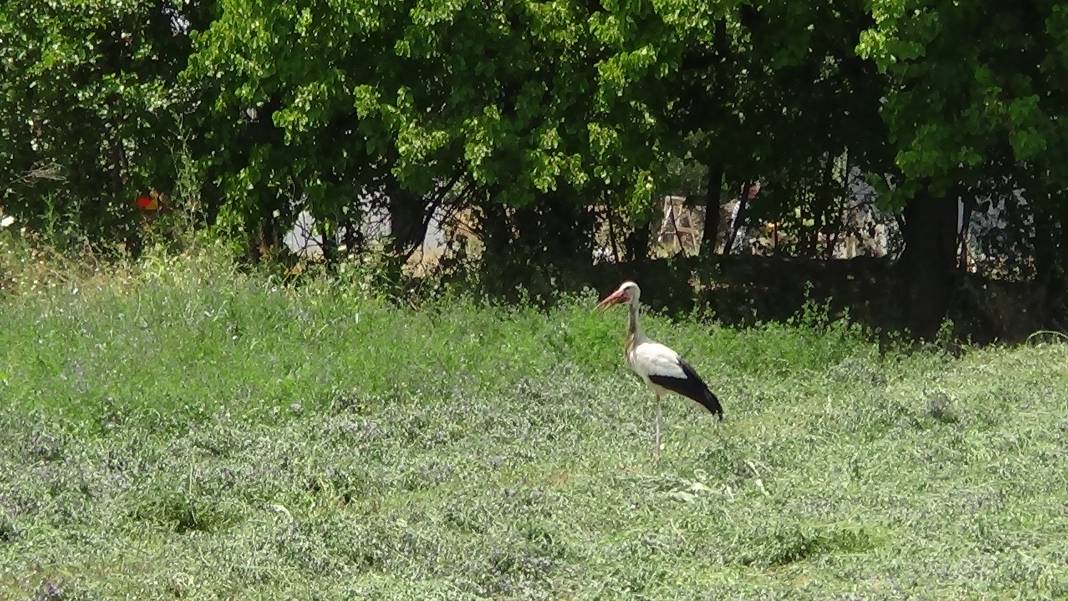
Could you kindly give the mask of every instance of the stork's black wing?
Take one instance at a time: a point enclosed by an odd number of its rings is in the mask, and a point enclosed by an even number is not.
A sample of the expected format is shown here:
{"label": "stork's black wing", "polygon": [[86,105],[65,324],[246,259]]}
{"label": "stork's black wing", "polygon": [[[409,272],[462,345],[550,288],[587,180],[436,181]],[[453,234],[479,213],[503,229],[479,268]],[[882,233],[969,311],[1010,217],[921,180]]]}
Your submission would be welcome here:
{"label": "stork's black wing", "polygon": [[675,393],[693,400],[701,404],[721,420],[723,419],[723,411],[719,400],[709,389],[705,383],[691,366],[679,357],[678,362],[684,377],[675,377],[653,374],[648,375],[651,382]]}

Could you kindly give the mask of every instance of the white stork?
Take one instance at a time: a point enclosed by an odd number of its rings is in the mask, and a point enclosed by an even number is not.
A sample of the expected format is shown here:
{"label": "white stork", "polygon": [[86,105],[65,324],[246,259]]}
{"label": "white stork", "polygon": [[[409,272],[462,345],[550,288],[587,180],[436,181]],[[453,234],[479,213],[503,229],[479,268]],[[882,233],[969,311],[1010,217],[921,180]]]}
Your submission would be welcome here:
{"label": "white stork", "polygon": [[692,367],[673,350],[646,337],[642,332],[638,323],[640,288],[633,281],[626,281],[596,306],[599,310],[615,304],[629,303],[629,322],[624,354],[627,365],[650,387],[656,396],[657,404],[655,431],[655,450],[658,457],[661,447],[661,397],[670,391],[695,401],[723,420],[723,411],[719,401]]}

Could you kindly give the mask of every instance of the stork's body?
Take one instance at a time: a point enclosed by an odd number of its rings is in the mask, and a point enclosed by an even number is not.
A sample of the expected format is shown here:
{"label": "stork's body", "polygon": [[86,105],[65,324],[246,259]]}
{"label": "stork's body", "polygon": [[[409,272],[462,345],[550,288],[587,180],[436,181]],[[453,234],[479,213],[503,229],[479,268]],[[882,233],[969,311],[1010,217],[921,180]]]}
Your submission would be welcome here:
{"label": "stork's body", "polygon": [[675,351],[664,345],[651,340],[642,333],[638,321],[640,290],[635,282],[624,282],[613,294],[601,301],[598,307],[603,308],[614,304],[627,303],[629,311],[628,328],[624,354],[628,367],[644,381],[656,395],[657,407],[655,430],[655,450],[658,455],[660,450],[661,410],[661,399],[664,394],[672,392],[688,398],[700,404],[722,420],[723,412],[719,401],[692,367],[681,358]]}

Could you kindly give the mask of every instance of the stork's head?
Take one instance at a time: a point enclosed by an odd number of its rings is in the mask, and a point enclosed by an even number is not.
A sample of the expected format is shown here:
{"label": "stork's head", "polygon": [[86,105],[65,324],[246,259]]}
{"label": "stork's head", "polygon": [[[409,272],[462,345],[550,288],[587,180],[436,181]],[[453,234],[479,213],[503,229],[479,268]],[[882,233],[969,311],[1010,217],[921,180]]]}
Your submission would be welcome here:
{"label": "stork's head", "polygon": [[603,309],[615,304],[628,303],[632,305],[637,305],[640,297],[640,288],[634,281],[626,281],[621,284],[613,293],[601,301],[596,308]]}

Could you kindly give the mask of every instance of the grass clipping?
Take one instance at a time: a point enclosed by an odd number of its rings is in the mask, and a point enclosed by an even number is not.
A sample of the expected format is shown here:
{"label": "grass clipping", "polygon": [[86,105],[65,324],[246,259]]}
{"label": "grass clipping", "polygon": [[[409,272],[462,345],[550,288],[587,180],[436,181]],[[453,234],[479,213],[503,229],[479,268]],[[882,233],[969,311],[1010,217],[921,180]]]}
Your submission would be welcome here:
{"label": "grass clipping", "polygon": [[815,319],[736,330],[692,320],[645,319],[648,332],[686,355],[724,402],[727,418],[721,425],[683,398],[665,403],[665,451],[659,464],[650,457],[653,397],[626,373],[621,360],[622,315],[592,313],[593,292],[544,313],[448,299],[415,312],[375,298],[357,264],[332,279],[311,277],[289,286],[268,273],[244,272],[212,259],[157,257],[114,274],[90,271],[19,289],[0,301],[0,373],[0,598],[25,599],[346,599],[769,598],[1053,598],[1068,595],[1068,471],[1068,354],[1060,343],[965,351],[958,359],[933,351],[882,353],[849,325]]}

